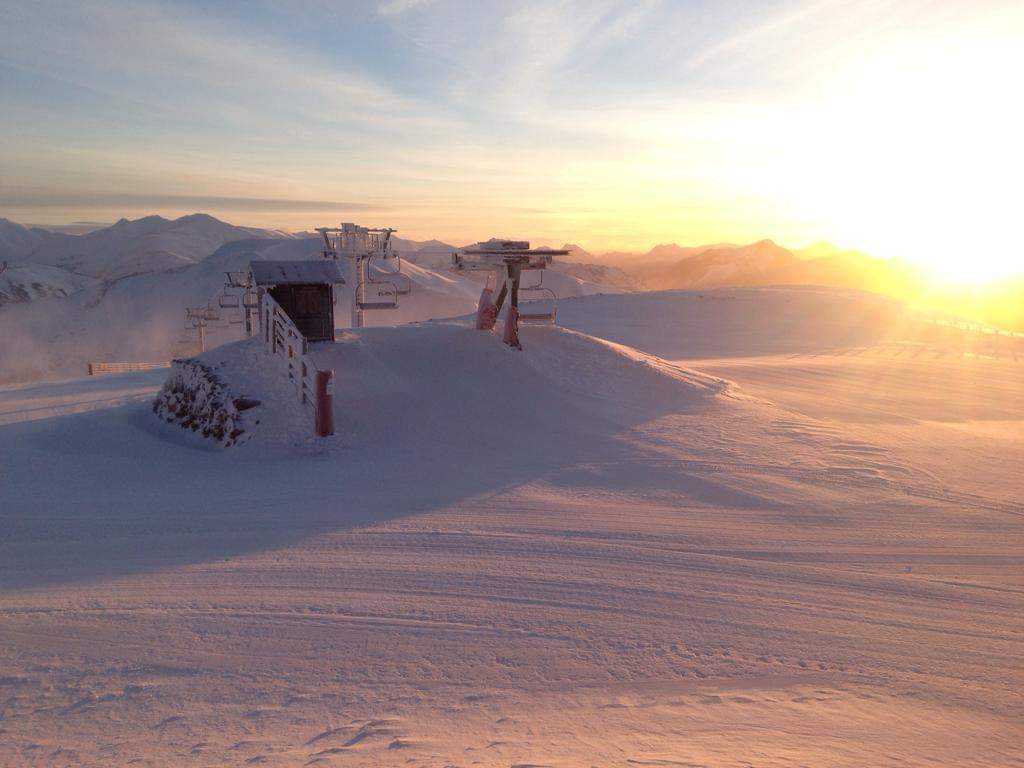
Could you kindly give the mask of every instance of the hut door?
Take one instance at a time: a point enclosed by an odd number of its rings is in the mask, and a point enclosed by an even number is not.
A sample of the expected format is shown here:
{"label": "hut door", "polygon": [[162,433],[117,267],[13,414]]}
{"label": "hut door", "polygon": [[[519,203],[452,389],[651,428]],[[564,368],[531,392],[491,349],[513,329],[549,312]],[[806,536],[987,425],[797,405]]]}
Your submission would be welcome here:
{"label": "hut door", "polygon": [[323,284],[300,284],[273,287],[270,291],[272,296],[293,321],[300,332],[310,341],[333,340],[334,320],[330,286]]}

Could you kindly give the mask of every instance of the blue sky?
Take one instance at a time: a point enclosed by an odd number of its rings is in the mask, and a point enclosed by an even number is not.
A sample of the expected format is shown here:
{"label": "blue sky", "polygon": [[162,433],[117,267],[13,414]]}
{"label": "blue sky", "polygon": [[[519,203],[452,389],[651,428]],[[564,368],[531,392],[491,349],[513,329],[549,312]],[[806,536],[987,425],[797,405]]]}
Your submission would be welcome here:
{"label": "blue sky", "polygon": [[[348,219],[397,226],[404,234],[461,239],[500,233],[547,241],[576,240],[595,248],[771,237],[796,245],[822,238],[864,240],[847,244],[897,251],[906,245],[891,233],[898,221],[864,227],[863,220],[887,216],[892,200],[851,214],[874,180],[913,157],[896,186],[906,196],[928,163],[914,139],[928,123],[944,125],[941,145],[963,153],[979,139],[959,117],[948,127],[946,99],[974,99],[966,107],[1000,125],[996,141],[1021,118],[1003,93],[1024,39],[1020,2],[814,0],[801,2],[661,1],[446,2],[435,0],[364,2],[8,2],[0,0],[0,216],[45,222],[205,210],[241,223],[302,228]],[[879,135],[877,120],[913,126],[913,130]],[[983,183],[964,166],[965,183]]]}

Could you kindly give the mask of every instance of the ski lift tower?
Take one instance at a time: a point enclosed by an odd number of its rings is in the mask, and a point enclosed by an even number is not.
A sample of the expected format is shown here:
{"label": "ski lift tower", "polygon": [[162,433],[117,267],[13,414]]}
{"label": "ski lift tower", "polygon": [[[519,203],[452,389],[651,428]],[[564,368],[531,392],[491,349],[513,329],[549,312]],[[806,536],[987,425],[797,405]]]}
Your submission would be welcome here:
{"label": "ski lift tower", "polygon": [[[411,281],[408,276],[401,273],[401,258],[393,249],[391,236],[395,230],[390,228],[367,228],[351,223],[344,223],[338,228],[317,228],[324,241],[323,257],[336,260],[347,259],[349,267],[349,283],[352,287],[351,298],[351,328],[361,328],[364,324],[364,315],[366,311],[394,309],[398,307],[398,296],[410,293]],[[389,270],[377,269],[385,274],[384,279],[374,277],[370,269],[371,261],[376,258],[382,261],[394,259],[398,266]]]}
{"label": "ski lift tower", "polygon": [[[556,318],[555,293],[542,285],[544,271],[552,262],[554,256],[568,255],[569,250],[531,249],[529,241],[516,241],[493,238],[491,240],[473,245],[452,254],[452,268],[454,272],[479,271],[494,273],[496,287],[500,282],[500,289],[495,300],[492,288],[486,285],[481,294],[477,315],[477,328],[481,330],[492,330],[506,298],[510,300],[506,315],[503,339],[506,344],[519,349],[518,328],[521,323],[536,324],[553,324]],[[551,312],[519,313],[520,292],[546,292],[552,301]],[[521,286],[522,272],[530,270],[540,270],[540,280],[534,285]]]}

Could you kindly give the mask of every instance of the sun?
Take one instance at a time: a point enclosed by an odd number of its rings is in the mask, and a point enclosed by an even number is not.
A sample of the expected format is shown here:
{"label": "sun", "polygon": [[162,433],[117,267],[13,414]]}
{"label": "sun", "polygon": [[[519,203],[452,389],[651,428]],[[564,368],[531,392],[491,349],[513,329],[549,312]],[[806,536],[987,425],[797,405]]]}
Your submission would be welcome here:
{"label": "sun", "polygon": [[783,194],[831,240],[850,244],[875,255],[905,257],[944,279],[979,283],[1024,270],[1020,228],[1024,156],[1024,100],[1019,99],[1019,73],[1024,71],[1024,44],[1012,36],[987,31],[983,38],[974,37],[920,41],[901,41],[841,69],[822,82],[819,100],[798,113],[789,158],[792,170]]}

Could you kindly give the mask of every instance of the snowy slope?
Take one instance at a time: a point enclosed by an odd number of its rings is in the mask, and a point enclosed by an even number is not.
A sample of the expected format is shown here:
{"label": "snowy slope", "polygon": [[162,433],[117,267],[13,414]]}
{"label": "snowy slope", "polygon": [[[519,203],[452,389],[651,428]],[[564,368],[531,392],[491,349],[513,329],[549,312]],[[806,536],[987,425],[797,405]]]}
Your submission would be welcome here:
{"label": "snowy slope", "polygon": [[20,303],[48,297],[64,297],[95,283],[93,279],[58,268],[39,264],[17,263],[7,263],[0,266],[0,307],[6,304]]}
{"label": "snowy slope", "polygon": [[[491,336],[451,322],[364,330],[313,354],[336,369],[336,438],[215,449],[153,419],[148,402],[163,376],[150,374],[0,388],[3,502],[0,513],[0,676],[3,710],[0,764],[201,765],[769,765],[1012,765],[1023,737],[1019,654],[1024,530],[1019,465],[1024,459],[1024,357],[965,354],[944,338],[908,347],[864,293],[821,292],[744,291],[738,320],[724,329],[720,356],[683,367],[564,329],[525,328],[521,353]],[[729,303],[673,292],[565,301],[574,325],[598,327],[614,305],[619,333],[668,351],[680,334],[679,354],[708,357]],[[286,386],[245,342],[210,352],[249,394],[269,397]],[[804,324],[805,342],[783,322],[764,322],[783,305],[788,319],[858,315],[861,323]],[[741,380],[725,390],[704,368]],[[283,419],[270,435],[292,430]]]}
{"label": "snowy slope", "polygon": [[[314,241],[264,239],[229,243],[209,258],[181,269],[139,275],[108,284],[95,285],[63,299],[52,299],[4,307],[0,319],[6,330],[0,337],[0,381],[24,380],[41,377],[70,376],[84,370],[86,362],[95,360],[163,361],[196,351],[195,333],[184,328],[184,307],[205,305],[214,300],[224,285],[224,272],[244,269],[252,258],[307,258]],[[242,337],[242,325],[229,325],[228,319],[240,320],[236,313],[209,329],[209,344],[213,345]]]}
{"label": "snowy slope", "polygon": [[824,288],[781,287],[678,291],[644,292],[622,296],[595,296],[560,302],[559,324],[625,344],[639,347],[668,359],[684,359],[807,352],[874,344],[890,337],[910,339],[929,334],[935,329],[900,301],[861,291]]}
{"label": "snowy slope", "polygon": [[[60,302],[48,301],[35,306],[7,306],[1,319],[10,330],[0,336],[0,382],[75,374],[90,360],[121,360],[158,361],[196,352],[196,335],[184,328],[184,307],[215,304],[227,271],[245,271],[250,260],[320,258],[321,244],[318,238],[267,239],[257,238],[227,242],[206,258],[180,268],[125,277],[115,282],[94,286]],[[412,293],[401,296],[397,310],[367,312],[365,321],[368,326],[389,325],[469,314],[475,310],[483,282],[442,269],[435,270],[403,257],[401,270],[412,283]],[[614,291],[619,289],[551,270],[544,279],[562,298]],[[208,328],[207,343],[209,347],[242,338],[241,313],[227,310]],[[338,327],[348,327],[351,318],[347,292],[340,291],[335,312]],[[388,273],[397,267],[397,259],[370,269],[376,279],[389,280]],[[443,263],[450,264],[450,252]]]}
{"label": "snowy slope", "polygon": [[42,247],[51,245],[57,247],[71,236],[35,227],[27,227],[7,219],[0,217],[0,264],[4,261],[19,261],[25,258],[30,254]]}

